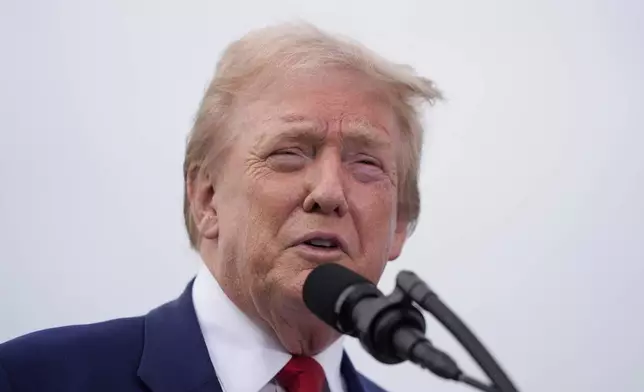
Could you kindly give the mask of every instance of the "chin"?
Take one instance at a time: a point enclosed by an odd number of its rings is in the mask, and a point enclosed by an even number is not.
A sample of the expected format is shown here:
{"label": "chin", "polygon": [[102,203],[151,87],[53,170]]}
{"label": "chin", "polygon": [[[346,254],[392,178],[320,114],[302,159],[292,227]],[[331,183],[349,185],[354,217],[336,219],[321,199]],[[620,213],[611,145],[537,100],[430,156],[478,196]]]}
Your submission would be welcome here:
{"label": "chin", "polygon": [[273,298],[290,308],[300,308],[305,307],[303,300],[303,287],[307,277],[312,270],[312,268],[282,273],[280,279],[270,279],[268,285],[271,288],[268,290]]}

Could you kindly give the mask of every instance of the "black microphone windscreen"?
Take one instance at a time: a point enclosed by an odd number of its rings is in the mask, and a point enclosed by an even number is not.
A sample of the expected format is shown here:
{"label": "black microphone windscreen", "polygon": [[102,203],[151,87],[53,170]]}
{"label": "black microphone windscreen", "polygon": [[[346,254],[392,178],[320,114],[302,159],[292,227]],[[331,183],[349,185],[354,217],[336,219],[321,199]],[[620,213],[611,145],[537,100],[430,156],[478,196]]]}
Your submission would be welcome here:
{"label": "black microphone windscreen", "polygon": [[311,272],[305,281],[303,288],[303,299],[305,304],[309,309],[313,313],[332,327],[337,328],[337,315],[335,311],[336,304],[341,294],[349,287],[355,284],[364,283],[372,284],[367,279],[345,267],[337,264],[330,263],[318,266]]}

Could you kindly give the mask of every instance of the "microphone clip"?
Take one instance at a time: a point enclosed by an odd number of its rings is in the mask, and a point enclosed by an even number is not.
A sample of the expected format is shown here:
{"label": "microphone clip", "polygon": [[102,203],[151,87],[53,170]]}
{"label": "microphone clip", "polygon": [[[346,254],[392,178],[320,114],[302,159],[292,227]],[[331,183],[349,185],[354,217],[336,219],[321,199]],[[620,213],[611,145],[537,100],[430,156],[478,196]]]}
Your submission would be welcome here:
{"label": "microphone clip", "polygon": [[[392,337],[396,331],[405,328],[416,330],[423,335],[426,330],[425,320],[421,312],[415,305],[412,297],[397,287],[389,296],[384,296],[375,286],[366,283],[354,285],[343,294],[344,298],[338,299],[337,304],[341,304],[339,309],[336,309],[336,314],[341,315],[338,319],[336,328],[346,334],[358,338],[364,349],[380,362],[387,364],[396,364],[410,359],[400,355],[398,350],[394,346]],[[362,306],[354,306],[360,301]]]}

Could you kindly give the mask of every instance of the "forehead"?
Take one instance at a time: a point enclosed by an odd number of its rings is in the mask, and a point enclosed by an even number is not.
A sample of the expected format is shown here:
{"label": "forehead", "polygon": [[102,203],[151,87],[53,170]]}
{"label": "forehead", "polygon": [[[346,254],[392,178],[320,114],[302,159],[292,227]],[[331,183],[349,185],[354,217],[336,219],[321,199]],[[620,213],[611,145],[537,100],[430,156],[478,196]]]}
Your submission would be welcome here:
{"label": "forehead", "polygon": [[[284,137],[294,136],[305,133],[313,138],[318,137],[323,138],[327,132],[336,130],[342,133],[343,140],[348,143],[381,144],[391,144],[397,141],[399,132],[394,111],[385,92],[370,79],[356,72],[335,70],[326,72],[293,74],[274,79],[269,86],[238,101],[236,113],[237,123],[245,123],[248,127],[242,131],[262,130],[266,133],[277,133]],[[262,138],[270,135],[255,135]]]}

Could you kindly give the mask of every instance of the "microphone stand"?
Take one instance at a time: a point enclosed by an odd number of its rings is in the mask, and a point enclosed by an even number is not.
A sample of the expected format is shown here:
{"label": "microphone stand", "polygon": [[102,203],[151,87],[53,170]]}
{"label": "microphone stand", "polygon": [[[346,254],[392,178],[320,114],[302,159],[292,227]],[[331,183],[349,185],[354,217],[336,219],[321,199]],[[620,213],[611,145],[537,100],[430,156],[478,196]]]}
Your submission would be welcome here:
{"label": "microphone stand", "polygon": [[[491,381],[493,385],[489,386],[463,373],[459,369],[458,375],[447,377],[439,371],[429,368],[429,370],[442,377],[457,380],[482,391],[491,392],[519,392],[508,376],[490,353],[467,326],[463,323],[455,313],[451,311],[429,287],[426,283],[411,271],[402,271],[397,275],[396,288],[390,297],[390,301],[404,303],[411,300],[430,313],[456,338],[478,364]],[[436,352],[452,361],[446,354],[436,348]]]}

